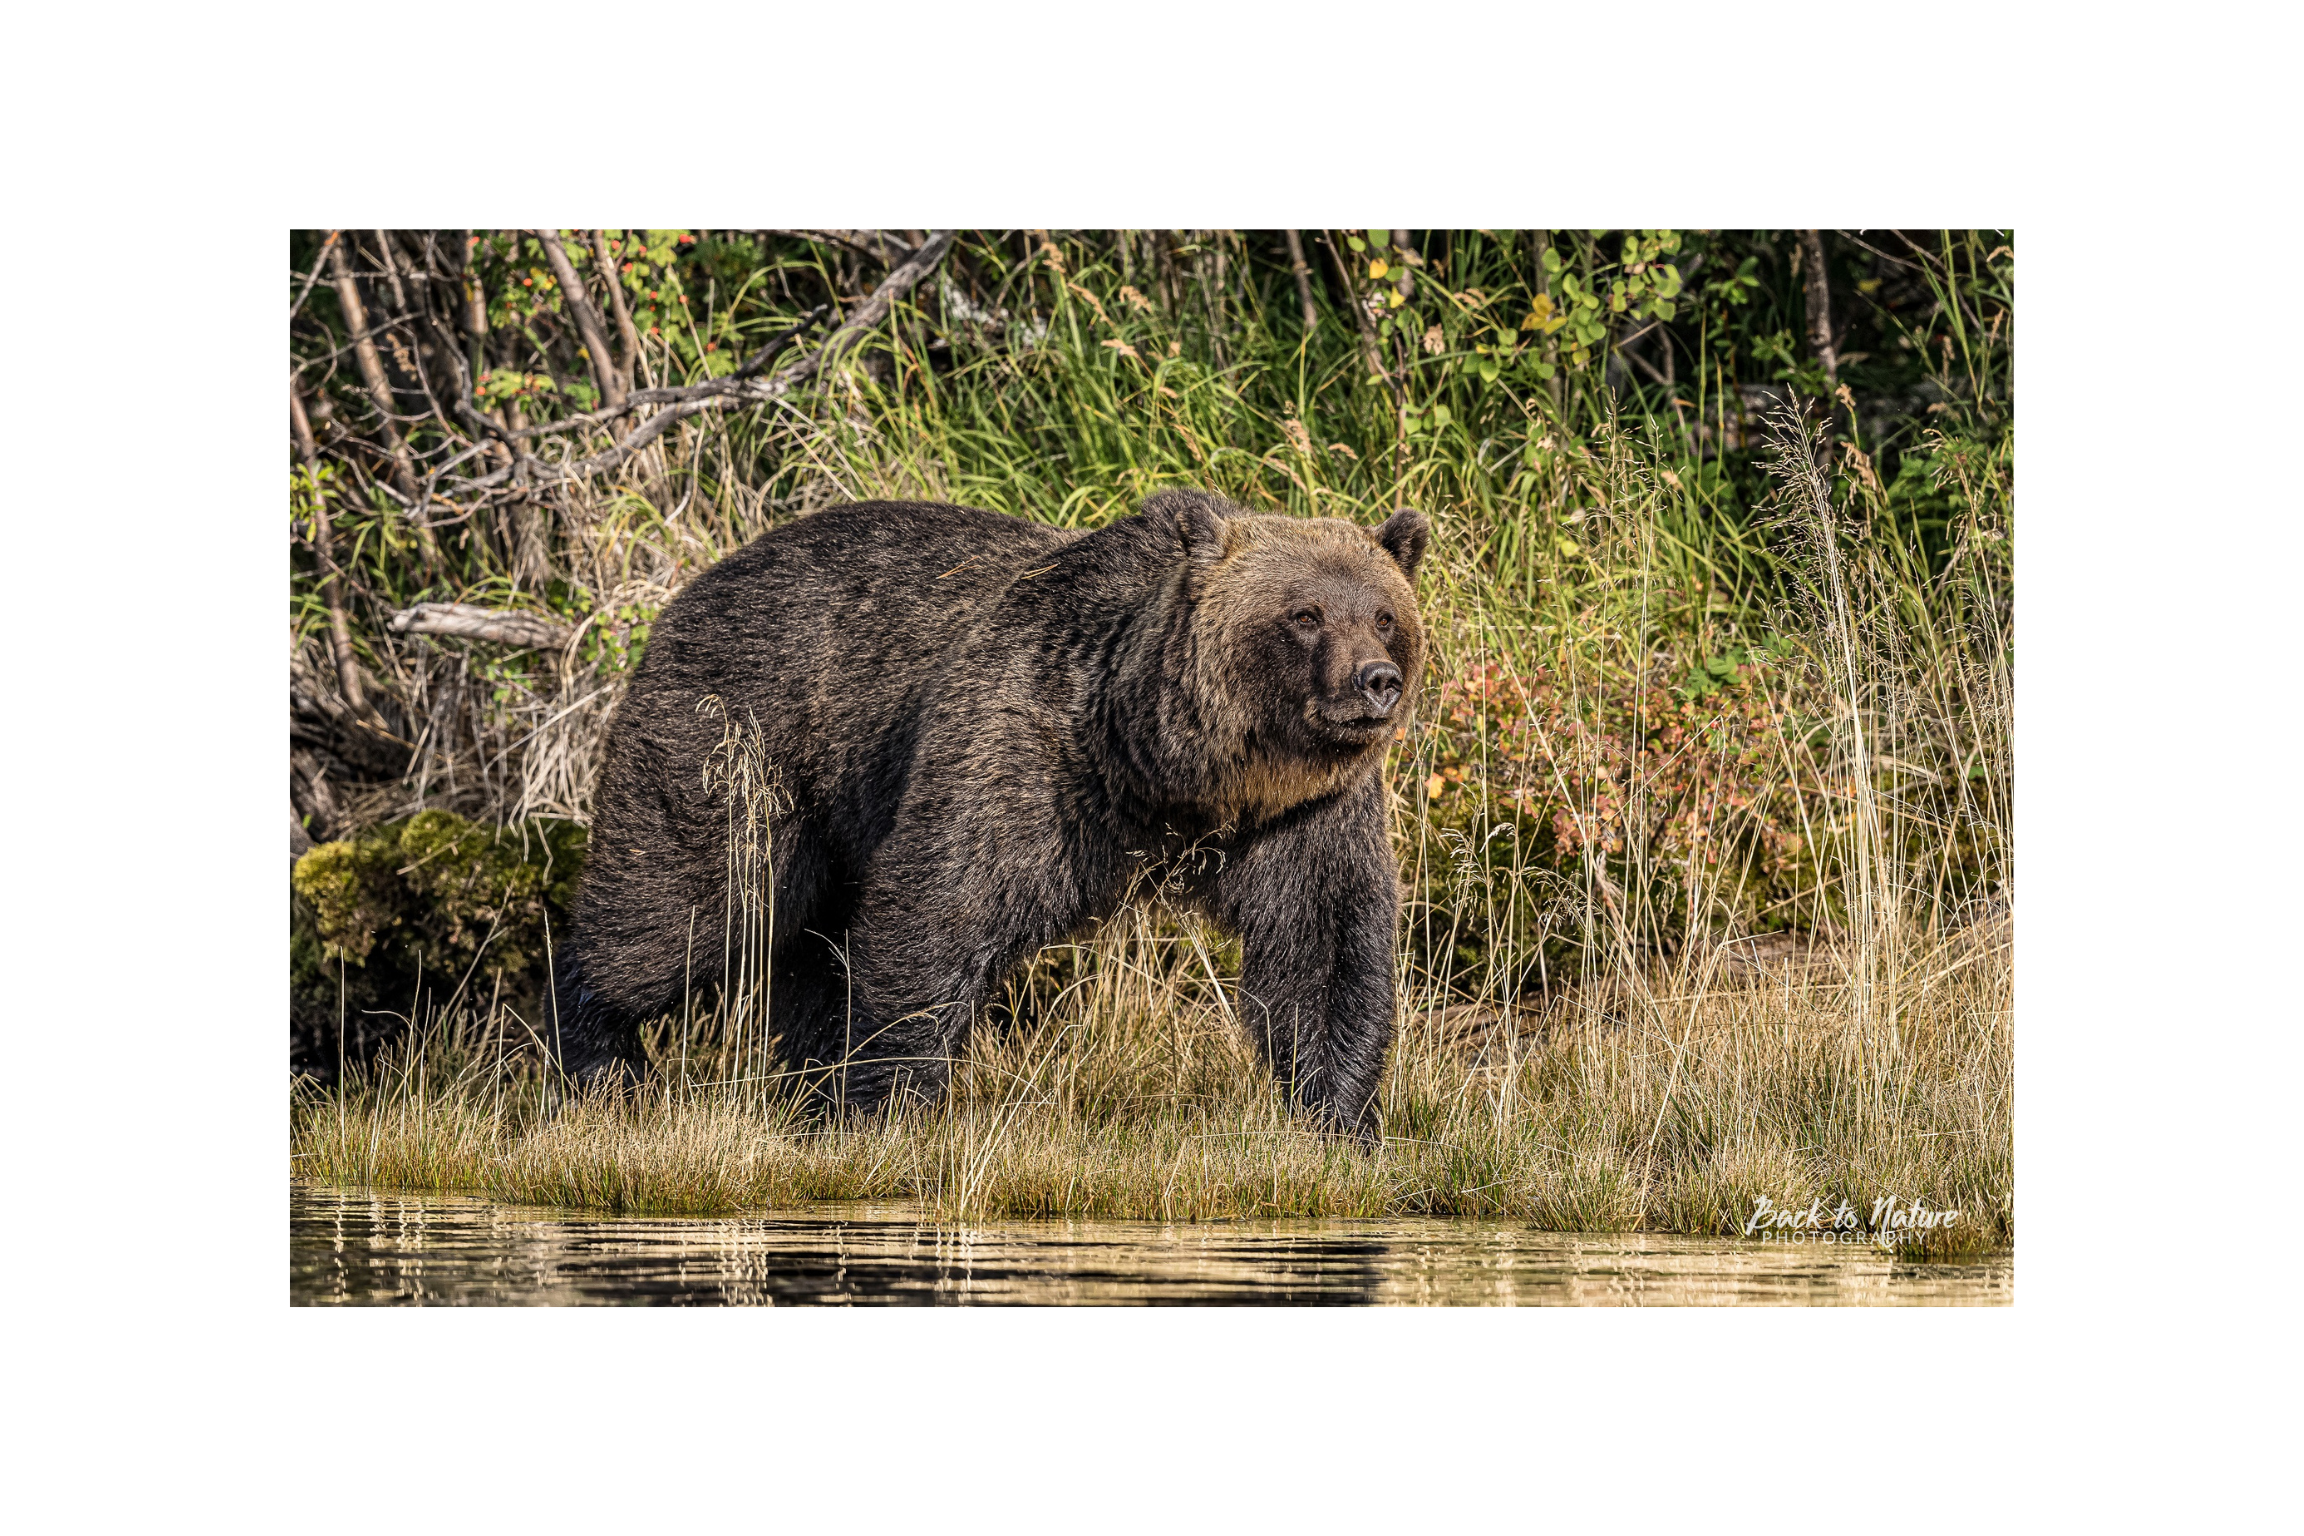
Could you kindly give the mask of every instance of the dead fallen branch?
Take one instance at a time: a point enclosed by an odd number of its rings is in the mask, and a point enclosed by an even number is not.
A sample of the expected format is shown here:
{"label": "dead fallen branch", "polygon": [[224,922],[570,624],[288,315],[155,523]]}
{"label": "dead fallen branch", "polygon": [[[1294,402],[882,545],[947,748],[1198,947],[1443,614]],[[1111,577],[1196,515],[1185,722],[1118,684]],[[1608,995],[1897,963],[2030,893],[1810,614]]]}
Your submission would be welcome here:
{"label": "dead fallen branch", "polygon": [[475,639],[510,645],[548,649],[564,649],[574,633],[570,627],[524,612],[490,609],[472,605],[441,603],[419,603],[395,614],[388,625],[394,634],[425,634]]}

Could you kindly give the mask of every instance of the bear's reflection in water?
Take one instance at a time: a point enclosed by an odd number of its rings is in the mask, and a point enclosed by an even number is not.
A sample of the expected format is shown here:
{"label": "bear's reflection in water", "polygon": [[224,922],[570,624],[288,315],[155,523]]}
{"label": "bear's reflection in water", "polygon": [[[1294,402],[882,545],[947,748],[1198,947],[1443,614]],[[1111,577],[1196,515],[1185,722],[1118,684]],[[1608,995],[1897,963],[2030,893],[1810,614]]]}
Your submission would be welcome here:
{"label": "bear's reflection in water", "polygon": [[290,1188],[292,1305],[1200,1304],[1205,1305],[2003,1305],[2013,1301],[2013,1256],[2004,1253],[1964,1263],[1907,1262],[1874,1247],[1828,1248],[1634,1234],[1560,1234],[1441,1219],[1189,1223],[1065,1221],[941,1227],[900,1206],[822,1206],[785,1214],[720,1218],[617,1217],[504,1207],[476,1198],[347,1190],[299,1184]]}

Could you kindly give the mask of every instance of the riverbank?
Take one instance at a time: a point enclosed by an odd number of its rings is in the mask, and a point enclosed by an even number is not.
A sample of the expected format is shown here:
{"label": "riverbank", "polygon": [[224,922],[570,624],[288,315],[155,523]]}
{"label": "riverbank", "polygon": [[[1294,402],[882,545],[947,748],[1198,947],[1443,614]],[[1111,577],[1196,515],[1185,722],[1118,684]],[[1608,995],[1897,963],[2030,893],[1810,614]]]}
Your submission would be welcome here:
{"label": "riverbank", "polygon": [[1507,1220],[1550,1231],[1741,1235],[1760,1211],[1806,1213],[1863,1233],[1913,1211],[1955,1217],[1902,1232],[1906,1252],[1947,1255],[2010,1247],[2014,1237],[2012,943],[2001,927],[1904,947],[1860,970],[1845,956],[1727,976],[1721,959],[1585,990],[1508,1014],[1432,1006],[1408,1012],[1386,1077],[1382,1145],[1370,1150],[1310,1133],[1291,1119],[1225,1013],[1220,994],[1130,980],[1156,974],[1132,945],[1191,940],[1140,935],[1071,957],[1076,974],[1060,1005],[1033,1025],[978,1040],[943,1107],[859,1124],[831,1125],[693,1024],[687,1056],[669,1023],[654,1042],[663,1081],[638,1104],[578,1102],[547,1118],[548,1082],[516,1019],[468,1017],[429,1030],[330,1092],[305,1084],[291,1100],[291,1171],[301,1179],[387,1189],[470,1192],[520,1204],[686,1216],[788,1209],[824,1200],[904,1201],[944,1221],[1058,1217],[1203,1222],[1249,1218],[1458,1216]]}

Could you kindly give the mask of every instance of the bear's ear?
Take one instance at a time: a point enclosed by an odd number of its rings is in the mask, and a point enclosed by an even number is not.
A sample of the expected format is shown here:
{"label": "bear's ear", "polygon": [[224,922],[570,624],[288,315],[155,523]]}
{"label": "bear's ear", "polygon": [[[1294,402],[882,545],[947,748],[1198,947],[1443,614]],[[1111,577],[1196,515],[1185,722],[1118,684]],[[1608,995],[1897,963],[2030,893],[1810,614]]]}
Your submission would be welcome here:
{"label": "bear's ear", "polygon": [[1430,521],[1423,513],[1402,507],[1374,531],[1374,538],[1391,556],[1412,582],[1430,537]]}
{"label": "bear's ear", "polygon": [[1141,510],[1148,518],[1169,520],[1187,558],[1212,564],[1226,555],[1229,530],[1225,513],[1229,505],[1216,497],[1202,493],[1180,490],[1163,492],[1146,500]]}

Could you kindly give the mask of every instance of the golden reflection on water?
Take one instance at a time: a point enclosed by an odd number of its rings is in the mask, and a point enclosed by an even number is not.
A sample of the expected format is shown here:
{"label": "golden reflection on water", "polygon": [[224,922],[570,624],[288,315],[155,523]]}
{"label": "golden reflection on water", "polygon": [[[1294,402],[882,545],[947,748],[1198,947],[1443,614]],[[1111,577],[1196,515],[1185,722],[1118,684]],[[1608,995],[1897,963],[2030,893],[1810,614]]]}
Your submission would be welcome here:
{"label": "golden reflection on water", "polygon": [[1016,1304],[1452,1305],[2006,1305],[2013,1301],[2013,1254],[1953,1263],[1905,1260],[1879,1248],[1806,1246],[1633,1234],[1562,1234],[1443,1219],[1274,1221],[1171,1225],[1143,1222],[1054,1221],[939,1228],[904,1206],[826,1205],[761,1216],[714,1218],[623,1217],[500,1206],[478,1198],[341,1189],[291,1184],[291,1304],[571,1305]]}

